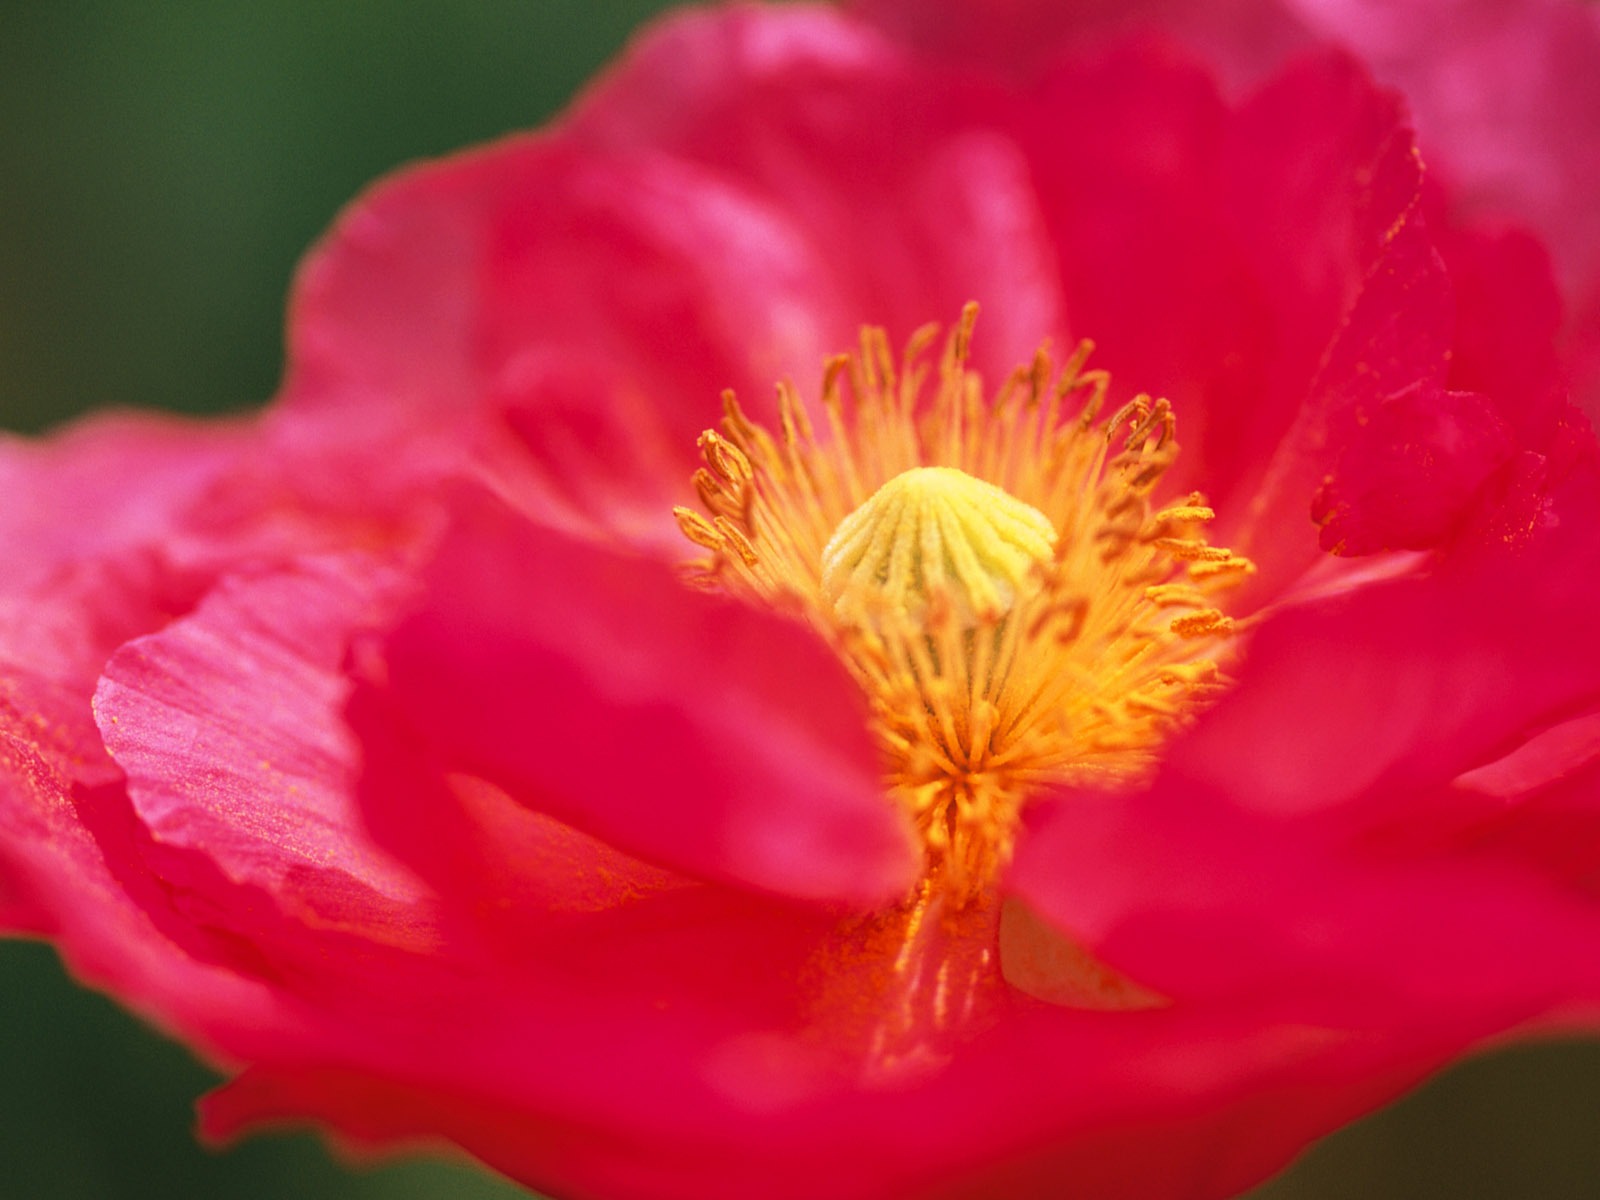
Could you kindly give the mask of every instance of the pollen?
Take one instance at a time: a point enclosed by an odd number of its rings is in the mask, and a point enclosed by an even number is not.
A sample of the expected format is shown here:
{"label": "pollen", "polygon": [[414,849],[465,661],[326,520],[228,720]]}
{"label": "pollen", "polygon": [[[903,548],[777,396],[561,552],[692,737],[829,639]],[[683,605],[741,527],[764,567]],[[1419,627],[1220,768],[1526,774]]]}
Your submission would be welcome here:
{"label": "pollen", "polygon": [[722,422],[699,438],[704,465],[693,477],[701,508],[675,510],[682,533],[705,554],[686,568],[690,583],[798,615],[834,649],[864,692],[883,759],[886,800],[902,807],[921,836],[928,866],[924,884],[956,908],[987,895],[1010,859],[1022,812],[1030,801],[1059,789],[1127,786],[1153,769],[1163,745],[1223,688],[1237,630],[1221,599],[1254,571],[1250,561],[1205,539],[1214,512],[1199,493],[1154,500],[1178,453],[1175,416],[1168,402],[1141,394],[1108,413],[1109,375],[1086,367],[1093,347],[1082,342],[1059,368],[1045,345],[990,393],[967,361],[977,308],[969,304],[935,356],[939,328],[920,329],[897,358],[883,330],[863,329],[858,351],[826,362],[816,410],[787,382],[777,388],[775,428],[753,421],[731,393],[724,393]]}

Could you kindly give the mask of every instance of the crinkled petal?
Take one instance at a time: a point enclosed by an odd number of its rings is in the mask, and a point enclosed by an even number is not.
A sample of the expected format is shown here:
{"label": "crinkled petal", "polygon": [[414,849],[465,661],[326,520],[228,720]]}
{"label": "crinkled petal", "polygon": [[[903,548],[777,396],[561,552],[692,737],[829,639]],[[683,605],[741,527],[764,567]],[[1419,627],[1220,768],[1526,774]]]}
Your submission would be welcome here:
{"label": "crinkled petal", "polygon": [[1600,58],[1600,16],[1576,0],[1432,0],[1396,5],[1376,0],[1238,0],[1209,4],[1148,0],[1063,5],[1046,0],[1010,0],[978,7],[960,0],[857,0],[854,9],[906,41],[939,54],[1004,70],[1033,69],[1053,55],[1150,28],[1182,42],[1238,79],[1259,78],[1317,39],[1338,41],[1361,55],[1381,81],[1404,92],[1419,124],[1426,149],[1450,177],[1465,209],[1530,221],[1559,255],[1567,281],[1589,279],[1600,264],[1600,223],[1589,200],[1600,186],[1600,86],[1593,66]]}
{"label": "crinkled petal", "polygon": [[10,918],[29,927],[55,928],[62,897],[35,854],[84,857],[83,871],[93,876],[98,853],[67,800],[79,784],[94,788],[114,783],[116,777],[89,722],[89,698],[106,656],[124,639],[151,630],[191,604],[202,584],[174,566],[165,549],[175,518],[234,458],[249,428],[243,421],[200,425],[168,417],[114,413],[83,420],[37,442],[7,436],[0,443],[0,482],[8,501],[0,515],[0,545],[7,567],[0,593],[0,642],[17,773],[6,799],[14,834],[9,843],[18,877],[8,881]]}
{"label": "crinkled petal", "polygon": [[[1275,173],[1298,161],[1305,171],[1287,187],[1297,202],[1264,221],[1268,236],[1247,235],[1263,279],[1272,278],[1267,254],[1292,265],[1268,286],[1279,300],[1300,306],[1300,319],[1290,325],[1298,371],[1315,366],[1288,423],[1277,427],[1276,438],[1239,466],[1251,499],[1236,540],[1278,574],[1308,566],[1311,498],[1336,468],[1341,452],[1385,403],[1412,389],[1435,390],[1445,376],[1451,342],[1452,315],[1449,279],[1422,221],[1421,163],[1395,100],[1376,91],[1349,61],[1317,59],[1277,80],[1254,98],[1234,153],[1241,164],[1268,146],[1258,160]],[[1305,137],[1303,113],[1335,113],[1334,156],[1325,155],[1321,138],[1312,137],[1301,152],[1292,148]],[[1360,464],[1389,449],[1382,444],[1359,447],[1352,462]],[[1304,255],[1291,249],[1297,238],[1318,248]],[[1281,187],[1255,190],[1263,203]]]}
{"label": "crinkled petal", "polygon": [[[662,161],[619,162],[577,152],[553,138],[522,138],[400,176],[353,208],[303,270],[292,315],[291,368],[283,402],[312,418],[331,411],[341,423],[366,419],[420,441],[491,446],[497,428],[522,439],[529,490],[567,521],[584,518],[662,541],[671,535],[670,503],[686,492],[695,436],[715,414],[718,388],[748,381],[740,349],[764,341],[802,342],[804,357],[817,356],[803,318],[786,314],[784,297],[815,290],[816,263],[777,215]],[[712,328],[706,313],[728,313],[728,324]]]}
{"label": "crinkled petal", "polygon": [[1465,226],[1434,223],[1435,242],[1448,269],[1455,303],[1455,329],[1447,385],[1453,391],[1474,392],[1492,401],[1518,446],[1542,451],[1562,417],[1572,368],[1560,348],[1564,310],[1548,251],[1527,231],[1502,224]]}
{"label": "crinkled petal", "polygon": [[[1060,62],[1039,83],[1036,108],[1024,101],[1018,121],[1055,245],[1071,327],[1096,341],[1095,363],[1111,370],[1119,397],[1144,389],[1172,400],[1184,449],[1172,478],[1173,489],[1199,488],[1219,510],[1215,538],[1253,557],[1261,569],[1255,592],[1270,596],[1319,558],[1310,502],[1369,411],[1409,388],[1443,383],[1453,333],[1450,283],[1421,218],[1421,168],[1398,100],[1378,90],[1352,60],[1332,53],[1304,58],[1230,109],[1204,69],[1158,49],[1134,47],[1098,59]],[[1073,157],[1053,151],[1062,124],[1075,129]],[[1434,524],[1453,527],[1464,497],[1451,493],[1455,505]]]}
{"label": "crinkled petal", "polygon": [[[300,920],[388,941],[426,939],[425,903],[415,881],[368,845],[352,800],[357,770],[355,744],[338,719],[349,688],[342,669],[351,632],[378,619],[396,583],[392,567],[367,555],[307,561],[295,571],[225,581],[194,613],[121,648],[109,662],[95,698],[95,712],[107,749],[124,772],[135,811],[158,844],[199,852],[235,882],[258,887]],[[165,863],[172,870],[185,859],[171,855]]]}

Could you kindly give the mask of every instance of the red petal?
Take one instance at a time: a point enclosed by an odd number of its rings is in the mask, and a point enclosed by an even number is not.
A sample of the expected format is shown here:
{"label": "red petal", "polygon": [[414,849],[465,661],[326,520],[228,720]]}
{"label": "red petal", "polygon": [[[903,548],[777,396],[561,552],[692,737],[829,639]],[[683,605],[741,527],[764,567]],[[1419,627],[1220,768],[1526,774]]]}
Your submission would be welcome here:
{"label": "red petal", "polygon": [[[1455,778],[1600,700],[1600,644],[1585,616],[1588,589],[1600,574],[1600,544],[1581,521],[1552,528],[1516,553],[1479,554],[1432,579],[1374,588],[1339,602],[1280,616],[1257,634],[1238,687],[1170,755],[1157,784],[1145,795],[1063,802],[1020,854],[1014,883],[1037,911],[1087,942],[1138,981],[1177,999],[1225,995],[1286,1005],[1279,1013],[1340,1024],[1423,1022],[1475,1036],[1600,993],[1594,949],[1600,942],[1600,911],[1587,891],[1566,890],[1575,862],[1549,872],[1526,852],[1497,855],[1487,841],[1455,854],[1463,822]],[[1587,863],[1600,869],[1591,840]],[[1592,506],[1592,492],[1569,517]]]}
{"label": "red petal", "polygon": [[[746,379],[736,350],[767,336],[788,290],[806,291],[813,265],[776,218],[661,163],[618,163],[582,156],[550,139],[519,139],[443,165],[416,169],[384,185],[349,213],[303,271],[293,312],[291,370],[283,401],[312,418],[324,410],[420,440],[484,447],[507,416],[539,434],[531,441],[533,486],[557,515],[576,506],[579,516],[662,540],[671,536],[670,505],[687,493],[695,435],[716,415],[718,389]],[[710,329],[701,313],[727,311],[732,329]],[[541,400],[550,372],[558,372],[553,404]],[[616,290],[620,278],[634,279],[640,291]],[[619,443],[629,448],[622,458],[606,449]],[[805,341],[792,321],[787,334]]]}
{"label": "red petal", "polygon": [[891,1195],[1059,1197],[1064,1181],[1084,1200],[1184,1194],[1202,1199],[1231,1196],[1276,1168],[1310,1137],[1393,1095],[1439,1054],[1442,1040],[1420,1053],[1318,1030],[1194,1015],[1146,1014],[1133,1018],[1037,1011],[973,1043],[966,1055],[911,1086],[862,1087],[823,1071],[807,1035],[772,1029],[708,1038],[667,1009],[651,1023],[619,1021],[607,1009],[588,1015],[529,996],[530,1011],[520,1023],[478,1010],[463,1029],[440,1031],[451,1050],[486,1064],[494,1044],[519,1082],[552,1081],[563,1102],[519,1108],[468,1086],[417,1086],[337,1068],[258,1069],[207,1102],[204,1121],[212,1135],[233,1133],[243,1124],[313,1114],[365,1142],[385,1143],[444,1133],[515,1177],[549,1192],[667,1198],[813,1195],[819,1174],[843,1200]]}
{"label": "red petal", "polygon": [[[341,670],[351,630],[377,619],[395,582],[391,568],[370,557],[306,561],[298,570],[251,579],[232,578],[209,596],[195,613],[122,648],[110,661],[94,701],[107,749],[126,773],[135,811],[161,845],[201,852],[234,882],[260,888],[295,918],[323,928],[345,928],[382,941],[426,939],[426,915],[417,883],[368,845],[354,809],[355,745],[338,720],[349,689]],[[163,859],[169,874],[186,860],[169,854]]]}
{"label": "red petal", "polygon": [[10,916],[21,916],[26,929],[56,938],[72,970],[88,982],[114,990],[122,1001],[170,1027],[176,1026],[214,1055],[284,1038],[292,1026],[270,990],[259,985],[238,947],[179,918],[164,890],[143,873],[136,827],[112,767],[104,755],[81,697],[8,665],[0,710],[0,871],[12,892]]}
{"label": "red petal", "polygon": [[[1258,94],[1249,108],[1235,156],[1247,191],[1267,206],[1294,198],[1276,214],[1248,208],[1263,232],[1244,235],[1276,306],[1291,305],[1298,315],[1288,322],[1283,384],[1315,366],[1300,402],[1265,415],[1291,421],[1268,427],[1276,439],[1263,445],[1260,431],[1255,436],[1256,455],[1239,464],[1251,498],[1239,531],[1218,530],[1282,579],[1290,568],[1302,570],[1314,553],[1309,515],[1310,499],[1338,464],[1340,453],[1385,403],[1411,389],[1435,390],[1444,378],[1451,342],[1453,316],[1449,280],[1421,220],[1421,166],[1394,99],[1376,92],[1349,62],[1314,59]],[[1320,137],[1307,124],[1336,113],[1336,123]],[[1329,156],[1322,147],[1329,133],[1339,152]],[[1258,180],[1263,165],[1272,177]]]}
{"label": "red petal", "polygon": [[494,942],[510,962],[525,963],[535,939],[549,932],[551,913],[598,913],[691,882],[672,871],[644,863],[525,804],[480,779],[440,773],[431,751],[413,731],[397,723],[371,694],[359,694],[348,717],[362,745],[366,821],[376,841],[434,887],[447,914],[472,940]]}
{"label": "red petal", "polygon": [[916,867],[908,829],[883,797],[879,766],[859,691],[817,636],[786,618],[690,592],[662,565],[548,533],[480,497],[470,498],[424,582],[425,606],[389,636],[377,704],[394,722],[427,738],[440,765],[484,776],[536,807],[622,848],[703,877],[733,881],[810,899],[876,904],[904,893]]}
{"label": "red petal", "polygon": [[1449,271],[1456,304],[1456,323],[1448,381],[1451,390],[1475,392],[1493,401],[1500,419],[1507,423],[1519,448],[1544,449],[1563,410],[1567,382],[1559,350],[1563,308],[1546,249],[1526,233],[1506,227],[1446,228],[1435,237]]}
{"label": "red petal", "polygon": [[1070,5],[1051,0],[993,0],[980,6],[961,0],[855,0],[854,8],[909,43],[962,61],[977,62],[1009,72],[1031,69],[1066,50],[1093,48],[1129,34],[1154,29],[1179,40],[1238,79],[1258,78],[1306,40],[1306,29],[1284,4],[1269,0],[1218,0],[1200,5],[1181,0],[1084,0]]}
{"label": "red petal", "polygon": [[1484,483],[1514,453],[1511,435],[1491,405],[1478,395],[1440,391],[1417,386],[1361,412],[1362,420],[1330,476],[1313,501],[1312,516],[1322,528],[1320,546],[1337,554],[1361,555],[1389,549],[1426,549],[1440,544],[1452,533]]}
{"label": "red petal", "polygon": [[1600,868],[1592,849],[1600,839],[1600,716],[1591,715],[1550,730],[1497,763],[1459,777],[1449,794],[1450,812],[1461,814],[1454,825],[1438,822],[1443,828],[1430,830],[1437,843],[1445,843],[1462,852],[1476,852],[1490,858],[1530,864],[1544,874],[1600,900]]}
{"label": "red petal", "polygon": [[[0,441],[0,486],[9,500],[0,513],[0,552],[8,566],[0,592],[0,659],[5,665],[9,778],[1,818],[10,824],[8,882],[13,919],[32,927],[56,928],[66,916],[56,905],[71,905],[69,925],[76,927],[89,906],[63,897],[59,883],[82,876],[85,893],[110,891],[108,873],[90,834],[80,826],[70,798],[76,785],[99,787],[117,778],[90,723],[89,698],[106,656],[123,640],[157,626],[190,604],[199,584],[170,563],[166,545],[176,514],[192,502],[235,454],[246,427],[234,422],[200,426],[166,417],[107,414],[75,424],[49,438],[33,442],[9,436]],[[47,866],[60,860],[60,880]]]}
{"label": "red petal", "polygon": [[[578,514],[638,540],[675,543],[669,505],[688,496],[695,435],[717,418],[719,390],[733,386],[758,412],[784,377],[811,386],[828,356],[854,343],[861,323],[885,323],[897,339],[929,320],[951,321],[968,299],[983,298],[992,316],[978,353],[997,374],[1030,357],[1039,338],[1060,324],[1057,293],[1022,160],[1002,138],[967,131],[975,122],[939,75],[915,73],[892,48],[855,23],[824,10],[688,14],[662,27],[552,135],[518,139],[393,179],[354,207],[302,272],[292,312],[288,404],[307,412],[353,408],[381,430],[396,424],[481,445],[509,421],[532,462],[531,496],[551,520]],[[903,119],[866,124],[848,115],[888,106]]]}
{"label": "red petal", "polygon": [[1600,267],[1600,215],[1592,199],[1600,190],[1600,18],[1589,6],[1564,0],[1449,0],[1399,5],[1375,4],[1367,0],[1289,0],[1302,18],[1324,36],[1336,36],[1360,51],[1380,78],[1403,89],[1414,112],[1429,160],[1446,175],[1464,212],[1512,217],[1532,223],[1552,248],[1568,285],[1591,277]]}
{"label": "red petal", "polygon": [[[1040,338],[1061,329],[1062,313],[1046,227],[1031,185],[1032,166],[996,122],[996,95],[916,61],[866,27],[825,7],[791,7],[683,14],[657,28],[574,111],[569,132],[592,153],[671,157],[782,214],[827,273],[817,290],[792,302],[812,318],[826,350],[849,347],[862,323],[885,325],[896,343],[927,321],[950,322],[968,300],[985,305],[985,333],[974,345],[977,366],[996,380],[1031,358]],[[753,396],[762,401],[774,379],[790,374],[804,386],[815,378],[821,361],[767,354],[765,339],[746,339],[767,371]]]}
{"label": "red petal", "polygon": [[173,536],[180,516],[237,456],[251,428],[241,421],[202,425],[164,416],[109,414],[82,421],[45,440],[0,439],[0,489],[9,499],[0,513],[0,555],[7,565],[4,588],[0,588],[0,656],[26,664],[55,681],[72,681],[86,703],[106,656],[115,645],[156,625],[191,604],[199,582],[187,577],[174,561],[183,555]]}
{"label": "red petal", "polygon": [[[1421,382],[1437,384],[1444,378],[1452,334],[1449,282],[1419,219],[1421,170],[1398,103],[1375,89],[1354,63],[1332,55],[1304,60],[1229,113],[1204,72],[1146,49],[1095,61],[1062,63],[1041,84],[1038,108],[1025,107],[1020,127],[1053,235],[1072,325],[1097,341],[1096,362],[1111,370],[1123,390],[1147,388],[1173,400],[1184,450],[1171,486],[1201,488],[1219,509],[1217,538],[1258,560],[1262,594],[1269,594],[1306,569],[1319,556],[1309,504],[1365,408]],[[1075,129],[1071,158],[1052,149],[1062,124]]]}

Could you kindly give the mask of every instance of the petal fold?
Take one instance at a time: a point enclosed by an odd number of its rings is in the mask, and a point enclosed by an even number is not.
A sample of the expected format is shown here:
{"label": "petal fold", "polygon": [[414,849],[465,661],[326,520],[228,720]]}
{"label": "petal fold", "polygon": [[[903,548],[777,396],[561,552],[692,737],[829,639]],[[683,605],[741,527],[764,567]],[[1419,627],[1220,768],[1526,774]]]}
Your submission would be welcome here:
{"label": "petal fold", "polygon": [[859,691],[815,634],[787,618],[690,592],[661,564],[538,528],[483,495],[471,495],[423,582],[423,605],[387,638],[363,706],[428,737],[440,768],[479,774],[535,807],[626,850],[690,873],[807,899],[872,905],[904,893],[917,869],[908,827],[883,797],[877,758]]}
{"label": "petal fold", "polygon": [[[353,803],[357,748],[339,720],[349,686],[341,670],[352,631],[378,621],[397,582],[392,566],[369,556],[305,560],[296,570],[226,580],[193,613],[120,649],[109,662],[95,697],[95,712],[107,749],[126,774],[134,808],[158,844],[193,851],[216,863],[233,882],[259,888],[299,919],[388,941],[426,938],[425,899],[414,880],[370,846]],[[184,859],[168,856],[168,872]]]}

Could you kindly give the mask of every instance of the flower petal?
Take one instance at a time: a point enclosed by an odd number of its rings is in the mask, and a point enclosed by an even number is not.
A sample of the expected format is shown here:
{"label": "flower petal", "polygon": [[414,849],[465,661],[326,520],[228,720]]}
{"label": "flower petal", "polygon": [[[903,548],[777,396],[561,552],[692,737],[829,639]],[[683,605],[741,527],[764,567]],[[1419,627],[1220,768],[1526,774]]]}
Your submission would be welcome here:
{"label": "flower petal", "polygon": [[[1150,792],[1122,797],[1078,798],[1053,806],[1019,856],[1013,884],[1042,916],[1085,941],[1134,979],[1174,998],[1271,997],[1285,1016],[1344,1025],[1427,1023],[1475,1037],[1570,1002],[1600,997],[1593,947],[1600,943],[1600,912],[1569,863],[1549,871],[1526,849],[1497,854],[1482,803],[1461,792],[1456,779],[1600,701],[1600,646],[1584,613],[1600,564],[1600,543],[1582,518],[1550,528],[1515,552],[1475,552],[1432,578],[1392,584],[1274,618],[1256,635],[1240,685],[1172,753]],[[1572,488],[1567,517],[1593,509],[1593,475]],[[1457,833],[1477,823],[1482,834],[1470,854],[1450,853]]]}
{"label": "flower petal", "polygon": [[1475,392],[1493,401],[1500,419],[1508,425],[1518,447],[1544,450],[1564,410],[1570,367],[1560,352],[1563,308],[1548,251],[1527,232],[1503,224],[1463,226],[1433,222],[1435,240],[1449,271],[1457,316],[1447,385],[1451,390]]}
{"label": "flower petal", "polygon": [[[1234,161],[1264,163],[1273,180],[1241,178],[1242,190],[1260,198],[1244,212],[1264,232],[1244,235],[1273,300],[1300,310],[1286,325],[1291,339],[1283,382],[1303,378],[1300,404],[1265,415],[1270,424],[1252,439],[1257,452],[1238,466],[1251,504],[1234,539],[1273,573],[1304,568],[1313,554],[1309,503],[1369,414],[1408,389],[1436,390],[1446,375],[1453,325],[1449,280],[1422,220],[1421,163],[1396,99],[1378,92],[1348,59],[1308,59],[1253,97],[1234,150]],[[1258,203],[1287,193],[1295,201],[1276,214],[1263,212]],[[1320,135],[1306,125],[1337,114]],[[1293,251],[1296,240],[1318,247],[1311,254]],[[1323,148],[1328,137],[1339,150],[1330,156]]]}
{"label": "flower petal", "polygon": [[250,422],[230,421],[202,425],[172,417],[112,413],[81,421],[40,442],[0,437],[0,490],[11,500],[0,512],[0,554],[8,566],[0,597],[0,656],[26,663],[50,679],[79,686],[86,702],[110,648],[189,606],[200,583],[183,571],[175,530],[178,516],[194,503],[238,455],[252,428]]}
{"label": "flower petal", "polygon": [[[1366,410],[1411,387],[1443,383],[1453,329],[1449,282],[1421,219],[1421,170],[1400,103],[1377,89],[1352,60],[1332,53],[1302,59],[1231,109],[1205,70],[1163,51],[1133,45],[1096,59],[1059,62],[1020,108],[1018,136],[1034,165],[1073,327],[1096,340],[1096,364],[1111,370],[1119,396],[1145,389],[1172,400],[1184,449],[1170,483],[1175,491],[1200,488],[1219,511],[1215,537],[1257,561],[1256,595],[1271,596],[1319,559],[1309,504]],[[1075,129],[1071,158],[1053,152],[1062,123]]]}
{"label": "flower petal", "polygon": [[[391,565],[357,554],[341,559],[307,560],[294,571],[227,580],[192,614],[123,647],[108,663],[94,703],[106,747],[125,773],[134,809],[159,844],[200,852],[235,882],[260,888],[298,919],[326,928],[346,928],[383,941],[427,939],[424,897],[413,879],[368,844],[353,805],[356,746],[337,720],[349,687],[341,671],[352,630],[378,619],[396,583]],[[187,860],[170,854],[163,861],[169,872]]]}
{"label": "flower petal", "polygon": [[1320,545],[1333,553],[1357,555],[1392,549],[1428,549],[1446,540],[1489,477],[1513,455],[1512,436],[1491,405],[1480,396],[1419,387],[1383,399],[1375,409],[1362,409],[1362,420],[1312,504],[1312,518],[1322,527]]}
{"label": "flower petal", "polygon": [[442,767],[481,775],[541,810],[630,851],[703,877],[732,881],[810,899],[874,905],[904,893],[916,867],[908,826],[882,797],[879,769],[859,691],[817,636],[790,619],[690,592],[661,564],[544,531],[483,496],[467,496],[452,533],[425,578],[422,607],[387,638],[366,711],[374,705],[402,730],[425,731]]}
{"label": "flower petal", "polygon": [[1069,5],[1050,0],[1000,0],[979,6],[957,0],[855,0],[852,8],[897,34],[902,40],[942,55],[1008,72],[1029,71],[1066,51],[1092,49],[1130,34],[1157,29],[1224,68],[1238,81],[1258,78],[1306,40],[1307,30],[1287,6],[1274,0],[1217,0],[1203,5],[1180,0],[1087,0]]}
{"label": "flower petal", "polygon": [[209,1053],[243,1053],[251,1045],[270,1044],[293,1028],[271,991],[256,980],[249,956],[227,938],[189,924],[175,910],[163,888],[139,871],[138,831],[113,768],[100,746],[84,701],[73,692],[7,664],[0,704],[0,872],[10,893],[6,916],[27,932],[46,934],[56,940],[73,972],[88,982],[111,989],[126,1003],[194,1039]]}
{"label": "flower petal", "polygon": [[[927,321],[949,322],[972,299],[985,306],[985,336],[975,343],[976,365],[996,379],[1031,358],[1040,339],[1062,328],[1059,286],[1049,266],[1047,232],[1030,185],[1031,166],[995,125],[995,93],[920,63],[870,28],[823,6],[685,13],[664,23],[576,107],[570,131],[586,145],[627,156],[667,154],[786,213],[830,270],[826,290],[808,299],[829,352],[850,346],[863,322],[885,326],[896,345]],[[816,373],[820,358],[779,371],[805,385]]]}
{"label": "flower petal", "polygon": [[1366,0],[1285,0],[1320,35],[1336,37],[1358,50],[1383,81],[1403,89],[1414,111],[1428,157],[1446,176],[1462,211],[1529,221],[1552,248],[1569,287],[1600,272],[1600,217],[1592,201],[1600,186],[1600,21],[1592,6],[1561,0],[1435,0],[1392,6]]}
{"label": "flower petal", "polygon": [[[1060,325],[1059,300],[1022,160],[1003,138],[969,132],[974,122],[938,75],[914,73],[894,48],[857,23],[822,9],[686,14],[662,25],[550,135],[509,140],[466,158],[407,171],[356,204],[302,270],[292,310],[290,368],[283,402],[305,413],[360,411],[375,428],[414,427],[417,439],[450,426],[450,440],[487,447],[512,431],[530,507],[558,524],[586,519],[643,545],[677,545],[669,506],[688,497],[696,434],[718,417],[720,390],[733,387],[755,412],[767,409],[775,382],[791,377],[809,388],[830,355],[853,343],[862,323],[885,323],[897,339],[930,320],[950,321],[967,300],[982,298],[995,328],[980,350],[998,375],[1031,355],[1040,337]],[[837,116],[888,104],[907,118],[865,141],[871,126]],[[698,64],[688,93],[680,63]]]}
{"label": "flower petal", "polygon": [[311,1114],[378,1145],[444,1132],[512,1176],[554,1193],[719,1198],[759,1194],[785,1200],[813,1195],[819,1173],[844,1200],[892,1195],[1058,1197],[1065,1180],[1085,1200],[1180,1194],[1221,1200],[1276,1170],[1308,1138],[1389,1097],[1437,1060],[1445,1042],[1405,1048],[1313,1029],[1195,1014],[1149,1013],[1132,1018],[1037,1009],[974,1041],[961,1059],[907,1086],[864,1086],[830,1072],[813,1036],[784,1029],[709,1032],[665,1007],[652,1022],[548,994],[526,996],[524,1014],[475,1008],[473,1019],[439,1031],[441,1066],[491,1071],[497,1057],[507,1079],[566,1098],[519,1108],[464,1082],[418,1085],[337,1068],[260,1068],[206,1101],[203,1118],[212,1135],[228,1135],[244,1125]]}

